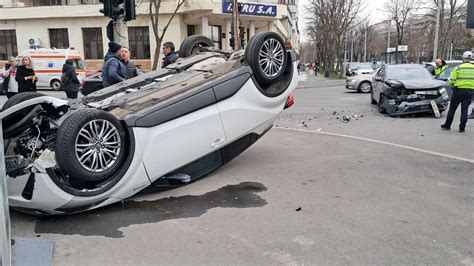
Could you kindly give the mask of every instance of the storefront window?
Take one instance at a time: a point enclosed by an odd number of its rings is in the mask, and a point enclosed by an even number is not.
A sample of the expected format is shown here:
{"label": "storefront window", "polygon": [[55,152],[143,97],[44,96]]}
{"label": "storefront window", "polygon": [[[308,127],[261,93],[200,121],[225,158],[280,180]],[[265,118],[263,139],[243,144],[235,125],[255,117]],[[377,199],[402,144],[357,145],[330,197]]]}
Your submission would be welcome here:
{"label": "storefront window", "polygon": [[84,48],[85,54],[85,59],[102,59],[103,57],[103,52],[102,33],[102,29],[100,28],[84,28],[82,29],[83,33]]}
{"label": "storefront window", "polygon": [[9,56],[15,56],[18,54],[17,49],[16,33],[15,30],[0,30],[0,42],[0,60],[7,60]]}
{"label": "storefront window", "polygon": [[129,41],[129,49],[131,53],[131,59],[150,59],[150,46],[149,33],[149,29],[146,25],[146,27],[128,27]]}
{"label": "storefront window", "polygon": [[210,35],[211,33],[210,39],[214,42],[215,46],[219,48],[220,50],[222,47],[221,30],[221,26],[215,25],[211,25],[210,28]]}
{"label": "storefront window", "polygon": [[68,31],[67,27],[62,29],[49,29],[50,47],[53,48],[61,49],[65,49],[69,47]]}
{"label": "storefront window", "polygon": [[188,37],[194,35],[195,35],[195,26],[193,25],[187,25],[187,35]]}

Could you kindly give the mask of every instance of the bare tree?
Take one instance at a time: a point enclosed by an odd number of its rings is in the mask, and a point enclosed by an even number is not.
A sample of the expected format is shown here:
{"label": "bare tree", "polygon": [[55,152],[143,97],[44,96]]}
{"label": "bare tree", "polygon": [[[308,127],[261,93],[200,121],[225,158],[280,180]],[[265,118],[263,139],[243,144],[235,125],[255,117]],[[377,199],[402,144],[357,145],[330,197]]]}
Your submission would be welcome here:
{"label": "bare tree", "polygon": [[155,40],[156,44],[153,62],[152,70],[156,70],[158,66],[158,62],[160,54],[161,45],[164,37],[170,24],[174,18],[180,8],[185,2],[185,0],[179,0],[176,2],[176,6],[171,16],[164,26],[160,35],[159,26],[159,16],[160,16],[159,12],[163,1],[161,0],[149,0],[149,15],[151,22]]}
{"label": "bare tree", "polygon": [[[405,36],[405,32],[407,24],[415,13],[417,11],[421,9],[422,1],[420,0],[392,0],[385,5],[385,9],[389,15],[389,19],[395,23],[396,29],[396,37],[398,45],[402,45]],[[398,47],[397,45],[396,58],[397,63],[398,61]]]}
{"label": "bare tree", "polygon": [[[326,70],[332,70],[342,69],[341,66],[343,55],[343,47],[347,37],[346,33],[350,27],[356,27],[360,12],[362,8],[361,0],[309,0],[305,6],[308,11],[308,15],[305,19],[307,26],[307,32],[311,40],[318,44],[321,54],[322,63]],[[342,77],[343,70],[339,73]]]}

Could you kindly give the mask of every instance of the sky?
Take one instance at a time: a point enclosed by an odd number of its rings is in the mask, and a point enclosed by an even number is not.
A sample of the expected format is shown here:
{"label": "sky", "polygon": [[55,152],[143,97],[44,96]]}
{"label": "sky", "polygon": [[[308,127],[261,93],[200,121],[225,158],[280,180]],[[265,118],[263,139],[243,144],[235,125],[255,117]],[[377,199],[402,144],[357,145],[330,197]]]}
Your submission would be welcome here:
{"label": "sky", "polygon": [[[365,3],[366,7],[363,12],[363,13],[369,16],[369,19],[372,24],[379,22],[385,19],[383,11],[380,10],[384,8],[385,3],[389,1],[390,0],[361,0],[364,5]],[[304,7],[308,0],[299,0],[299,14],[300,20],[299,24],[300,26],[300,30],[303,36],[302,35],[303,42],[305,39],[303,26],[304,28]]]}

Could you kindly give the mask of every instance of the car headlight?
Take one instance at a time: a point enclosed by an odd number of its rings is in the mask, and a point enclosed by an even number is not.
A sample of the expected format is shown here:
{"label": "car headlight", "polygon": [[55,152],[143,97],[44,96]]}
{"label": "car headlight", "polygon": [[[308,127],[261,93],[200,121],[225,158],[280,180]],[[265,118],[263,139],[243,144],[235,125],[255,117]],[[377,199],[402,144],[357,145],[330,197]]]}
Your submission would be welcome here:
{"label": "car headlight", "polygon": [[439,88],[439,93],[442,95],[447,95],[448,94],[445,88],[441,88],[440,90]]}
{"label": "car headlight", "polygon": [[347,83],[353,84],[356,83],[356,80],[350,79],[349,80],[348,78]]}

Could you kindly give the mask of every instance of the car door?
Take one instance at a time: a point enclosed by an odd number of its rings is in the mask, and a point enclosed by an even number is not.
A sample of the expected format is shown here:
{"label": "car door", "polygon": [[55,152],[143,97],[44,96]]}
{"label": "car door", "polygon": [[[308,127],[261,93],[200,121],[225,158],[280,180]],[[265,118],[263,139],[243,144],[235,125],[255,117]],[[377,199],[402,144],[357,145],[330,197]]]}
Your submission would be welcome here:
{"label": "car door", "polygon": [[[214,104],[201,109],[181,116],[156,126],[150,127],[140,127],[134,128],[137,145],[143,149],[143,161],[150,179],[152,182],[158,178],[166,174],[190,163],[206,155],[216,151],[226,145],[226,138],[220,116],[217,106]],[[158,112],[171,114],[179,112],[189,106],[193,105],[192,99],[188,102],[179,103],[175,106],[171,106],[169,110],[162,109]],[[203,98],[197,98],[198,101]]]}
{"label": "car door", "polygon": [[[385,67],[382,67],[376,74],[374,77],[373,88],[373,95],[374,99],[378,102],[380,97],[381,90],[383,89],[384,79],[385,71]],[[381,79],[381,82],[380,80],[378,81],[375,79]]]}

